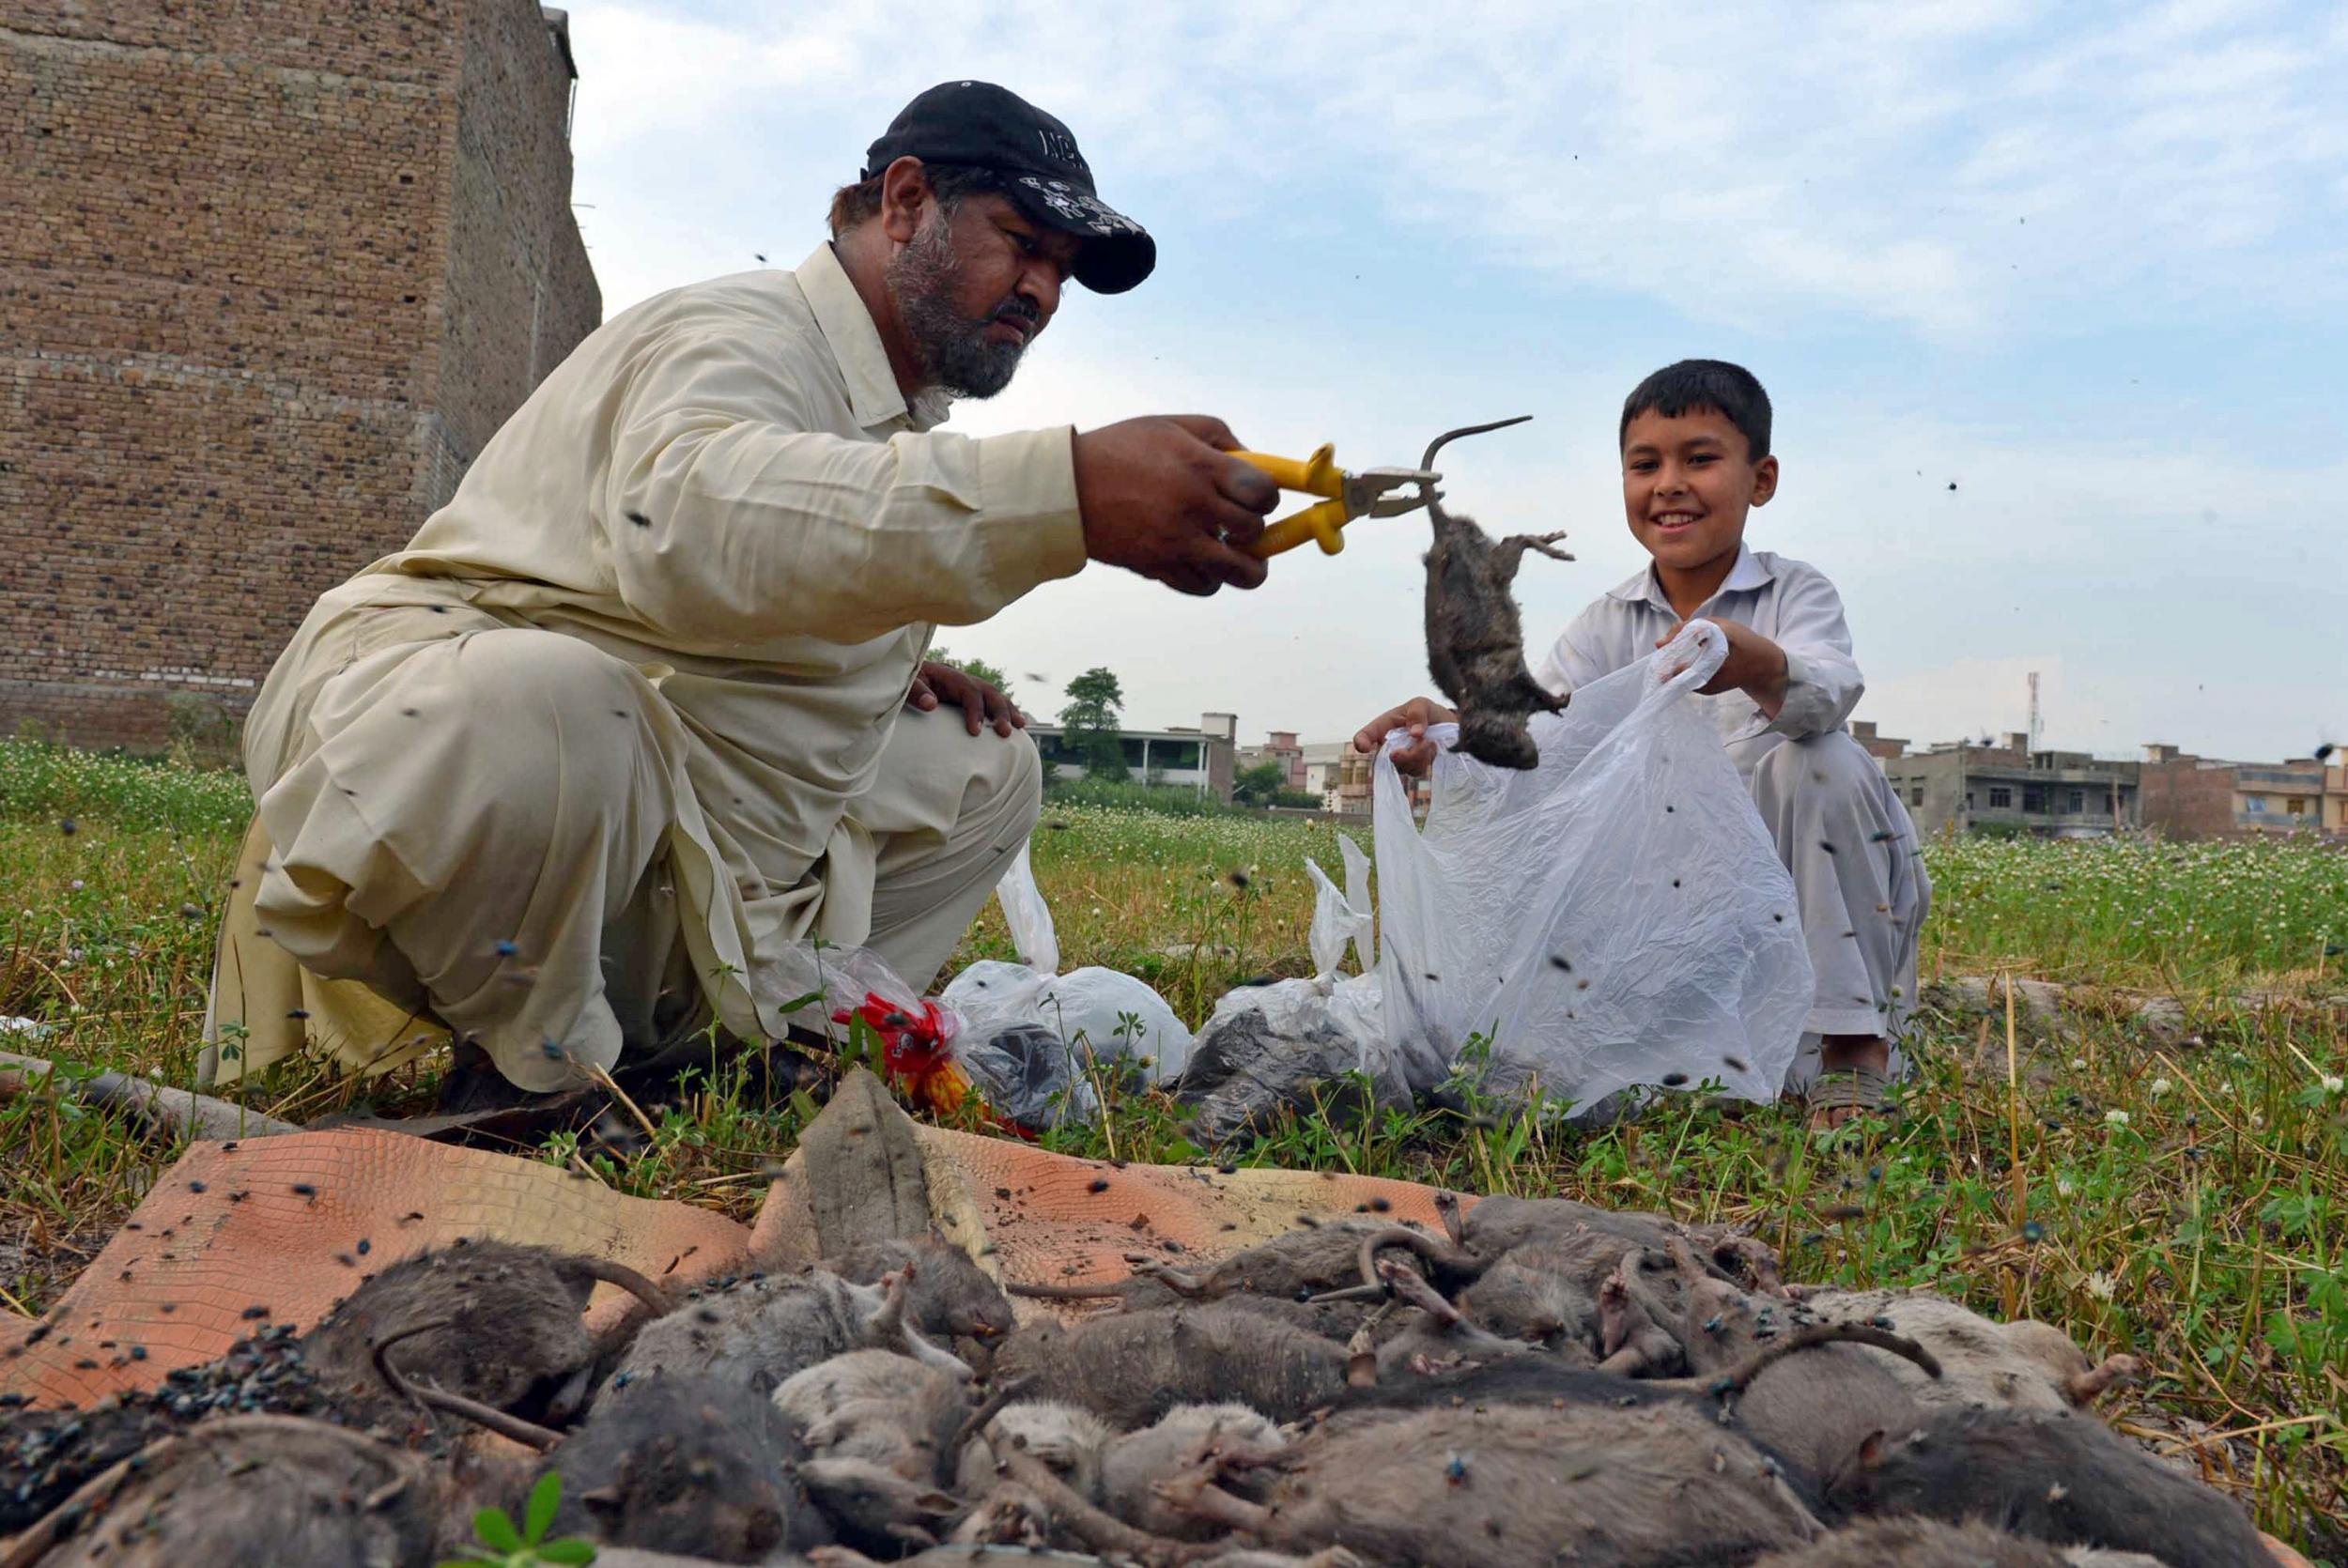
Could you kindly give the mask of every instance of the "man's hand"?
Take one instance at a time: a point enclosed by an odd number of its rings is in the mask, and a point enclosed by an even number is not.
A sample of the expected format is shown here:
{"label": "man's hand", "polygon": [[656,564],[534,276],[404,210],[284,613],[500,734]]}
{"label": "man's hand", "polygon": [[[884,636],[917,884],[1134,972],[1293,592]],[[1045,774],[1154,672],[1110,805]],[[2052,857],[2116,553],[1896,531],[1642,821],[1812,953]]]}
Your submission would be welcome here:
{"label": "man's hand", "polygon": [[935,711],[943,702],[957,704],[963,708],[965,728],[969,735],[976,736],[990,723],[998,736],[1009,738],[1014,727],[1025,728],[1027,719],[1000,690],[950,665],[927,660],[919,668],[908,693],[907,704],[922,712]]}
{"label": "man's hand", "polygon": [[[1727,641],[1727,656],[1714,678],[1699,689],[1699,694],[1713,695],[1741,688],[1769,718],[1774,720],[1784,707],[1789,666],[1783,649],[1771,639],[1742,623],[1707,619],[1706,624],[1718,629]],[[1667,645],[1682,627],[1658,640],[1658,648]],[[1674,676],[1686,668],[1683,664],[1671,671]]]}
{"label": "man's hand", "polygon": [[1411,741],[1396,750],[1391,760],[1400,776],[1411,777],[1422,776],[1430,770],[1438,748],[1425,735],[1429,725],[1457,722],[1457,714],[1428,698],[1417,698],[1380,715],[1357,733],[1352,744],[1359,753],[1375,754],[1388,734],[1397,730],[1407,730]]}
{"label": "man's hand", "polygon": [[1208,596],[1227,585],[1252,589],[1265,581],[1266,563],[1246,552],[1262,531],[1263,516],[1276,505],[1278,488],[1263,471],[1227,454],[1240,444],[1220,420],[1200,416],[1136,418],[1074,436],[1074,474],[1088,557],[1166,583],[1182,592]]}

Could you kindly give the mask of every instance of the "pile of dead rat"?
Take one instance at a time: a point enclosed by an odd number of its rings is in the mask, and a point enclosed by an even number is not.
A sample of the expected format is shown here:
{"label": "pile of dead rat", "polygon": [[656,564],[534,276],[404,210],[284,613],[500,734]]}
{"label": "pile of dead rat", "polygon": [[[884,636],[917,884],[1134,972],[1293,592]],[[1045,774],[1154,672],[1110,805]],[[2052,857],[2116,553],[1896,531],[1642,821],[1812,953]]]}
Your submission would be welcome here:
{"label": "pile of dead rat", "polygon": [[[369,1280],[307,1335],[266,1331],[220,1360],[86,1411],[16,1409],[0,1420],[0,1568],[204,1563],[430,1565],[470,1549],[485,1506],[520,1516],[533,1485],[559,1471],[561,1502],[540,1546],[488,1560],[755,1563],[1493,1564],[2142,1565],[2245,1568],[2276,1560],[2235,1503],[2110,1432],[2090,1402],[2138,1368],[2124,1357],[2097,1365],[2050,1326],[1994,1323],[1934,1295],[1788,1286],[1769,1248],[1735,1230],[1550,1200],[1491,1199],[1447,1209],[1443,1232],[1336,1215],[1215,1262],[1142,1262],[1116,1286],[1023,1285],[1012,1299],[967,1254],[941,1241],[874,1243],[795,1274],[731,1278],[682,1298],[614,1266],[488,1240],[415,1254]],[[596,1279],[625,1284],[643,1311],[597,1342],[580,1316]]]}

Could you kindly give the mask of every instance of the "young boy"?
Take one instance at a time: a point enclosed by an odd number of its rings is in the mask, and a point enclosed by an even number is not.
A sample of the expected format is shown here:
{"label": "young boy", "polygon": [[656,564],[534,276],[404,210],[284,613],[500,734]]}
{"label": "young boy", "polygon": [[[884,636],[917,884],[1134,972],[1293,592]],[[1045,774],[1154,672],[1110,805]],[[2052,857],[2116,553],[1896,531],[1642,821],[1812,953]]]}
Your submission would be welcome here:
{"label": "young boy", "polygon": [[[1544,687],[1563,694],[1642,659],[1694,617],[1721,625],[1730,644],[1725,664],[1696,699],[1706,705],[1795,882],[1817,992],[1788,1088],[1809,1090],[1813,1126],[1831,1127],[1881,1106],[1892,1066],[1891,1044],[1914,1000],[1917,943],[1931,891],[1909,819],[1881,770],[1843,727],[1863,689],[1837,592],[1815,566],[1745,546],[1747,513],[1773,498],[1780,466],[1769,451],[1771,410],[1766,392],[1748,371],[1722,361],[1683,361],[1647,377],[1625,402],[1619,432],[1627,523],[1653,563],[1583,610],[1535,670]],[[1452,720],[1451,711],[1422,698],[1381,715],[1353,738],[1356,750],[1373,753],[1396,729],[1410,734],[1394,761],[1409,776],[1426,773],[1435,754],[1425,727]]]}

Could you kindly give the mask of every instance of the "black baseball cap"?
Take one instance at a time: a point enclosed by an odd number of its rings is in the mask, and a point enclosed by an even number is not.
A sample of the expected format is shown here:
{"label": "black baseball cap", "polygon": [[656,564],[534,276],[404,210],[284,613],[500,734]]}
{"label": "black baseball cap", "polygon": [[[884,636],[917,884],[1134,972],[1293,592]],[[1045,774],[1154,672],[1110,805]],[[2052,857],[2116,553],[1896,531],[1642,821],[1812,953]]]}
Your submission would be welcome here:
{"label": "black baseball cap", "polygon": [[977,165],[1003,175],[1011,196],[1032,220],[1083,239],[1073,270],[1076,279],[1097,293],[1113,294],[1130,290],[1155,268],[1155,243],[1141,226],[1099,200],[1089,168],[1066,125],[1001,86],[964,79],[932,87],[915,98],[869,148],[861,178],[874,177],[899,157],[913,156],[927,163]]}

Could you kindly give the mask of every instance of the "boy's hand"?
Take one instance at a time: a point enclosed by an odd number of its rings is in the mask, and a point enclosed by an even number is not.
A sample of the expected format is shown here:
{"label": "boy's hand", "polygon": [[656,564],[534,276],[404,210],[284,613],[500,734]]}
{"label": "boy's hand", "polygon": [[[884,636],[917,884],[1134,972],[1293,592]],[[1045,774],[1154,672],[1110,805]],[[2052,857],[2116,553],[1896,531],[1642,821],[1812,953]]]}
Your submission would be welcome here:
{"label": "boy's hand", "polygon": [[1356,733],[1352,746],[1358,753],[1376,754],[1389,733],[1397,730],[1408,730],[1411,741],[1394,753],[1392,760],[1398,773],[1407,777],[1424,776],[1431,768],[1437,747],[1425,735],[1429,725],[1457,722],[1457,714],[1429,699],[1418,698],[1384,712]]}
{"label": "boy's hand", "polygon": [[[1742,689],[1771,721],[1782,712],[1785,696],[1788,669],[1785,653],[1777,643],[1742,623],[1707,619],[1707,623],[1718,629],[1727,641],[1727,656],[1714,678],[1697,690],[1706,696]],[[1656,647],[1665,647],[1684,626],[1658,640]],[[1670,672],[1675,676],[1688,667],[1682,664]]]}

